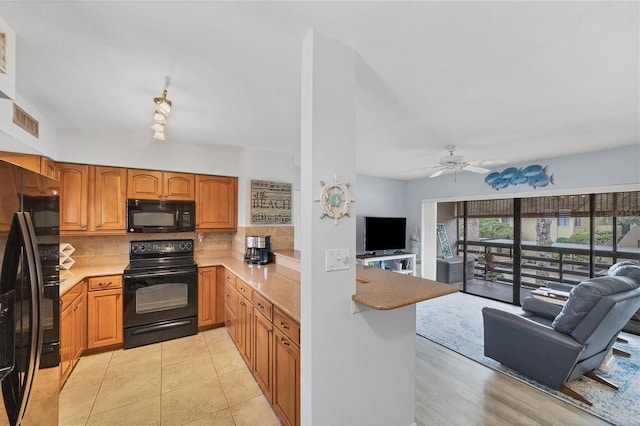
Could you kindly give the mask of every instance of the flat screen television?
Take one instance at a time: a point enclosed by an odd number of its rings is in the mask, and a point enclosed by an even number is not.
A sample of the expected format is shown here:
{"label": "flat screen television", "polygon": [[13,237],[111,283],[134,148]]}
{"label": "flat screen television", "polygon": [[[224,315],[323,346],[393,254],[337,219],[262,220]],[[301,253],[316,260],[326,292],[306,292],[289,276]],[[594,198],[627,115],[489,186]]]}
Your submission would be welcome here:
{"label": "flat screen television", "polygon": [[400,250],[405,248],[406,244],[406,218],[400,217],[364,217],[364,248],[366,252],[389,250]]}

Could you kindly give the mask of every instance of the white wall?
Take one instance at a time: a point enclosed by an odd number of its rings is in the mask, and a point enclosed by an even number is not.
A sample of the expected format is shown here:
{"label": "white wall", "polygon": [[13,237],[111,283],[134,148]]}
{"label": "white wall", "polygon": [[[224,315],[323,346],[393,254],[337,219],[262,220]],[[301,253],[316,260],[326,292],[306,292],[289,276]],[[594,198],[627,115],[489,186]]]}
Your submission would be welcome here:
{"label": "white wall", "polygon": [[[357,207],[356,236],[356,249],[357,253],[364,253],[364,216],[391,217],[406,217],[408,212],[407,195],[407,189],[408,185],[407,181],[361,175],[357,175],[357,180],[358,192],[356,201]],[[408,240],[413,231],[413,228],[407,228],[407,249],[408,247]]]}
{"label": "white wall", "polygon": [[293,203],[293,191],[300,189],[300,167],[296,166],[294,156],[290,154],[251,148],[246,148],[243,152],[238,195],[239,199],[238,212],[238,226],[250,226],[250,183],[251,179],[262,179],[280,182],[292,183],[292,223],[294,215],[299,215],[299,212],[293,211],[295,208],[295,203]]}
{"label": "white wall", "polygon": [[14,101],[5,99],[0,99],[0,151],[16,152],[40,155],[55,159],[57,155],[57,129],[27,101],[19,93],[15,93],[15,103],[36,120],[39,124],[39,138],[35,137],[13,123],[13,105]]}
{"label": "white wall", "polygon": [[[512,165],[516,167],[525,167],[532,164],[547,165],[547,175],[553,175],[553,185],[535,189],[527,185],[510,186],[496,191],[484,182],[485,175],[481,175],[467,172],[460,173],[455,176],[451,174],[431,179],[427,178],[408,182],[408,227],[421,226],[424,205],[429,212],[436,207],[430,204],[438,201],[470,200],[500,198],[507,198],[620,191],[640,190],[640,144],[625,147],[537,161]],[[436,219],[435,214],[427,214],[428,220],[422,229],[423,241],[423,264],[425,277],[431,276],[431,269],[435,271],[435,254],[432,267],[424,250],[426,246],[434,245],[433,253],[435,253],[435,231],[432,238],[427,236],[426,228],[435,229]],[[493,167],[493,171],[502,171],[509,165]]]}
{"label": "white wall", "polygon": [[55,161],[93,164],[135,168],[220,175],[225,176],[238,176],[238,171],[241,165],[242,148],[218,147],[209,147],[185,144],[169,141],[157,141],[149,137],[139,140],[124,134],[102,134],[95,132],[88,134],[59,128],[58,135],[58,155]]}

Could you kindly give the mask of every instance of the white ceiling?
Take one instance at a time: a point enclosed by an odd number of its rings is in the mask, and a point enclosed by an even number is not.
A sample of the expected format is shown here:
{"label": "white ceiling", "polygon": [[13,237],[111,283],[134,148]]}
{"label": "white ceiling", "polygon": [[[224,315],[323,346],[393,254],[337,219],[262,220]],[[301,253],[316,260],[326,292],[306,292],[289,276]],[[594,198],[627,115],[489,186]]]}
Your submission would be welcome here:
{"label": "white ceiling", "polygon": [[18,35],[17,91],[57,127],[85,133],[128,135],[132,142],[149,143],[153,98],[160,95],[169,76],[168,97],[174,104],[164,143],[198,145],[256,147],[299,154],[301,42],[311,27],[353,48],[358,54],[357,149],[359,174],[409,179],[429,175],[434,169],[417,169],[436,164],[447,153],[443,147],[452,143],[466,160],[499,159],[514,163],[640,143],[639,2],[586,2],[438,2],[358,1],[354,2],[74,1],[0,1],[0,15]]}

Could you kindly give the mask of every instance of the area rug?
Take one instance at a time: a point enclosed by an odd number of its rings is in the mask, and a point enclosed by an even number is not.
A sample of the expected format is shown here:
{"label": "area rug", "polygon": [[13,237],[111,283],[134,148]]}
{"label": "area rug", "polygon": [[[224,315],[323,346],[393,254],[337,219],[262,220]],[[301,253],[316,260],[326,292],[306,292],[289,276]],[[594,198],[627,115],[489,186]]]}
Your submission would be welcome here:
{"label": "area rug", "polygon": [[583,395],[594,404],[591,407],[535,381],[531,380],[490,358],[485,357],[483,351],[483,332],[482,307],[489,306],[509,311],[520,312],[520,308],[510,305],[462,293],[456,293],[417,304],[417,334],[441,345],[477,362],[530,385],[614,424],[624,426],[640,425],[640,336],[622,334],[630,343],[616,343],[616,347],[632,354],[630,358],[615,356],[608,365],[609,373],[599,375],[621,387],[616,393],[609,388],[584,377],[570,382],[569,387]]}

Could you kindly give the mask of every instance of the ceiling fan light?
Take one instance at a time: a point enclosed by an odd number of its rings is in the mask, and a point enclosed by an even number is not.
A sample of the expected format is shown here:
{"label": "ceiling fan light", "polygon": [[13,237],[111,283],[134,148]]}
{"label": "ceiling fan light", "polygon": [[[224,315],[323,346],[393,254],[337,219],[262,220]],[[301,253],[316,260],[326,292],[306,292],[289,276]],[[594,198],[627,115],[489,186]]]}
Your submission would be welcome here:
{"label": "ceiling fan light", "polygon": [[159,140],[165,140],[165,137],[164,132],[160,131],[155,131],[153,135],[153,138]]}
{"label": "ceiling fan light", "polygon": [[157,122],[151,126],[151,129],[155,132],[164,132],[164,129],[165,125]]}

